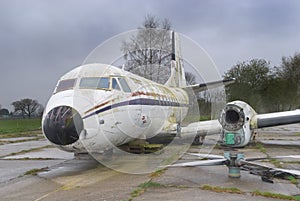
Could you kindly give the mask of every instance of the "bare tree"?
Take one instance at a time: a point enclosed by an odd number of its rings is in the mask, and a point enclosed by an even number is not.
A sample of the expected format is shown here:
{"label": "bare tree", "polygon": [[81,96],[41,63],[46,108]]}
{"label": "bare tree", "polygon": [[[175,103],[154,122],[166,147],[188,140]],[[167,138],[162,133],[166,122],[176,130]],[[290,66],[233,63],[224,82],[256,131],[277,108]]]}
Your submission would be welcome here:
{"label": "bare tree", "polygon": [[36,109],[36,114],[40,117],[44,116],[43,115],[44,109],[45,109],[43,105],[41,104],[39,104],[37,111]]}
{"label": "bare tree", "polygon": [[185,77],[187,84],[188,85],[192,85],[196,84],[196,78],[194,74],[190,72],[185,72]]}
{"label": "bare tree", "polygon": [[170,32],[171,24],[168,19],[160,20],[155,16],[151,15],[147,15],[143,23],[143,27],[139,28],[138,34],[134,36],[128,41],[124,41],[122,47],[122,51],[124,52],[125,66],[125,70],[129,71],[136,74],[146,78],[162,84],[166,82],[170,75],[170,65],[172,49],[171,40],[171,36]]}
{"label": "bare tree", "polygon": [[159,28],[160,24],[160,21],[156,16],[148,14],[145,18],[145,19],[143,23],[143,27],[141,28],[150,28],[148,29],[155,28],[153,29]]}
{"label": "bare tree", "polygon": [[21,99],[20,101],[16,101],[11,104],[15,107],[14,108],[15,113],[21,113],[21,115],[22,115],[24,119],[26,115],[29,118],[31,118],[34,113],[38,110],[41,105],[38,102],[38,101],[27,98],[25,99]]}

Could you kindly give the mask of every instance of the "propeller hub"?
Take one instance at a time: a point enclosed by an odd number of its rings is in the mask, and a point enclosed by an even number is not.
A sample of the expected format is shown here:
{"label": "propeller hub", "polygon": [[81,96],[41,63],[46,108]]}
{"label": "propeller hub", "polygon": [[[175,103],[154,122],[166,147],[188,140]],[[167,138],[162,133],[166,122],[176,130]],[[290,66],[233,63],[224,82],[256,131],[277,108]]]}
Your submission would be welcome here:
{"label": "propeller hub", "polygon": [[224,152],[224,158],[228,159],[227,160],[227,164],[226,165],[228,166],[229,170],[228,174],[229,178],[240,178],[241,176],[240,171],[240,167],[241,165],[240,160],[242,160],[244,159],[244,155],[243,153],[231,152]]}

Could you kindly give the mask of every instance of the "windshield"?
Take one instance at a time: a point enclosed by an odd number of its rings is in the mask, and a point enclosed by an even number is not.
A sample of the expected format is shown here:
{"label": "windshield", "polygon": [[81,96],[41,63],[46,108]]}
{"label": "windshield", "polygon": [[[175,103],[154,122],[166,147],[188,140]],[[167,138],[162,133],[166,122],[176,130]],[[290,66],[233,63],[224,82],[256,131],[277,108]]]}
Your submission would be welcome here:
{"label": "windshield", "polygon": [[90,77],[86,78],[82,78],[80,82],[79,87],[82,89],[109,89],[109,78],[105,77],[100,78],[98,77]]}
{"label": "windshield", "polygon": [[123,78],[118,78],[120,84],[124,92],[129,93],[131,92],[131,90],[128,85],[125,79]]}
{"label": "windshield", "polygon": [[54,93],[56,93],[67,90],[73,89],[75,85],[76,79],[68,79],[66,80],[60,80],[56,88]]}
{"label": "windshield", "polygon": [[82,89],[105,89],[109,90],[113,89],[123,91],[126,93],[130,93],[131,91],[131,90],[124,77],[111,77],[113,78],[105,77],[85,77],[80,79],[79,88]]}
{"label": "windshield", "polygon": [[120,87],[115,77],[114,79],[113,77],[112,82],[112,88],[118,90],[120,90]]}

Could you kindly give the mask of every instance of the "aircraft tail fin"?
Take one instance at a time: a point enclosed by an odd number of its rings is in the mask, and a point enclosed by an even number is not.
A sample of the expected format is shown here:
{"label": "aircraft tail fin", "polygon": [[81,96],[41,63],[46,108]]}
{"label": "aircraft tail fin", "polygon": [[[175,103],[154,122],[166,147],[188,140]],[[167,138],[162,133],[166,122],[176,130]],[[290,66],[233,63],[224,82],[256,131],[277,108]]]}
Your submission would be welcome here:
{"label": "aircraft tail fin", "polygon": [[171,87],[178,87],[183,88],[187,86],[186,83],[185,74],[182,61],[179,38],[178,38],[177,34],[173,31],[172,32],[172,37],[171,35],[172,45],[171,64],[171,74],[165,85]]}

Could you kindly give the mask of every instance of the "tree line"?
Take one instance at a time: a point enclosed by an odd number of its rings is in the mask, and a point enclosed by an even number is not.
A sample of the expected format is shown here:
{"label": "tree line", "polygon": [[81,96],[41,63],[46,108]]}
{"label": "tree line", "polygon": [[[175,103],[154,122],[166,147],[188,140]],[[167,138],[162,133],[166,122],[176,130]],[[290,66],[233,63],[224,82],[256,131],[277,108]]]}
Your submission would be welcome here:
{"label": "tree line", "polygon": [[36,100],[28,98],[25,98],[18,101],[14,101],[11,105],[14,107],[14,111],[13,112],[9,112],[9,110],[5,108],[1,108],[1,105],[0,108],[0,117],[12,117],[31,118],[41,117],[44,109],[43,105],[42,105]]}
{"label": "tree line", "polygon": [[[233,66],[224,74],[223,78],[235,78],[237,82],[226,87],[227,101],[240,100],[247,102],[259,113],[281,111],[294,109],[300,107],[300,54],[296,52],[295,56],[283,57],[279,66],[271,66],[270,62],[264,59],[253,59],[249,61],[240,62]],[[129,41],[124,41],[122,48],[124,55],[125,65],[125,69],[146,78],[162,84],[169,78],[170,74],[171,48],[171,39],[168,30],[171,30],[171,22],[167,19],[160,20],[157,16],[147,15],[144,20],[141,27],[139,27],[137,35],[132,36]],[[206,113],[210,113],[211,97],[216,94],[207,94],[203,97],[199,98],[198,102],[200,106],[200,110]],[[195,84],[195,76],[187,71],[185,75],[188,85]],[[226,96],[223,94],[217,94],[217,96]]]}
{"label": "tree line", "polygon": [[249,61],[240,62],[235,65],[225,73],[224,78],[235,78],[236,82],[233,84],[226,87],[226,92],[228,101],[237,100],[241,100],[250,104],[256,111],[261,113],[266,112],[275,112],[300,108],[300,53],[296,53],[292,56],[287,57],[283,56],[279,65],[280,66],[271,66],[270,62],[264,59],[253,59]]}

